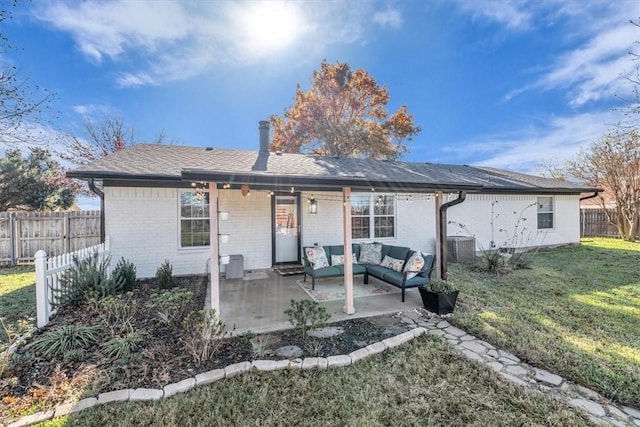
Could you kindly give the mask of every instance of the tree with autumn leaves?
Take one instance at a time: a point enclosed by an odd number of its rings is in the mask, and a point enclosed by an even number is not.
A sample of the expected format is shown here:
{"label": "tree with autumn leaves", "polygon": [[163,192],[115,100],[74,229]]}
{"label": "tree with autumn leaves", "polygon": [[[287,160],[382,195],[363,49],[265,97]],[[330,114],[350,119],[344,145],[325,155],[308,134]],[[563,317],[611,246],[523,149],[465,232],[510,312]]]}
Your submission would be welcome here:
{"label": "tree with autumn leaves", "polygon": [[302,152],[328,156],[397,159],[409,150],[403,141],[411,141],[420,130],[414,123],[413,116],[409,114],[405,105],[401,106],[395,113],[389,115],[387,108],[390,97],[387,88],[378,84],[374,77],[361,68],[352,71],[348,63],[330,64],[323,60],[319,70],[314,71],[311,81],[311,88],[305,91],[298,85],[296,91],[294,104],[286,110],[283,117],[275,115],[270,118],[272,133],[271,149],[275,151],[290,152]]}

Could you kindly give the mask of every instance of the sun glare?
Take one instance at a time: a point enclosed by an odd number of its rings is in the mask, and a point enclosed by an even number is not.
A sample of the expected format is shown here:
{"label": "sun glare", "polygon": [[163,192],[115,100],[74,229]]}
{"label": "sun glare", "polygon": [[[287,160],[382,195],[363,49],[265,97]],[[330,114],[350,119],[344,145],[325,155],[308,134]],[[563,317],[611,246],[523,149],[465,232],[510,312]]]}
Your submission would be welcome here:
{"label": "sun glare", "polygon": [[284,48],[293,42],[300,33],[302,28],[302,17],[294,4],[290,3],[270,1],[264,2],[251,2],[240,18],[242,28],[250,48],[261,50],[278,50]]}

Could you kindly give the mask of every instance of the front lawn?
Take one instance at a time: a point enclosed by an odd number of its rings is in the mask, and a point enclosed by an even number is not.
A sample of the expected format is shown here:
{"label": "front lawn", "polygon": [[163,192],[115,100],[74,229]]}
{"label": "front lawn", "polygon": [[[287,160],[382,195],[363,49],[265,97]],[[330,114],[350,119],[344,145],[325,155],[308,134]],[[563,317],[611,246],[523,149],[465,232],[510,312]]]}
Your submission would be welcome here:
{"label": "front lawn", "polygon": [[7,336],[7,331],[14,336],[18,335],[35,326],[36,310],[35,277],[35,269],[31,266],[18,266],[20,267],[0,268],[0,319],[5,326],[0,328],[0,352],[6,349],[9,340]]}
{"label": "front lawn", "polygon": [[600,392],[606,397],[623,404],[638,407],[640,396],[640,243],[631,243],[613,239],[594,239],[584,240],[582,246],[543,250],[534,255],[532,269],[518,271],[509,275],[496,277],[474,271],[461,265],[451,265],[449,280],[461,289],[461,299],[452,323],[502,348],[509,350],[533,365],[547,369]]}
{"label": "front lawn", "polygon": [[112,425],[116,419],[118,424],[129,426],[227,426],[231,425],[250,426],[277,425],[335,426],[339,425],[368,426],[388,425],[401,426],[532,425],[548,425],[579,426],[591,424],[584,416],[569,408],[563,403],[505,381],[500,381],[492,371],[454,355],[443,341],[437,338],[423,336],[402,347],[370,358],[345,368],[307,371],[297,369],[265,373],[252,372],[158,402],[105,404],[47,424],[53,426]]}

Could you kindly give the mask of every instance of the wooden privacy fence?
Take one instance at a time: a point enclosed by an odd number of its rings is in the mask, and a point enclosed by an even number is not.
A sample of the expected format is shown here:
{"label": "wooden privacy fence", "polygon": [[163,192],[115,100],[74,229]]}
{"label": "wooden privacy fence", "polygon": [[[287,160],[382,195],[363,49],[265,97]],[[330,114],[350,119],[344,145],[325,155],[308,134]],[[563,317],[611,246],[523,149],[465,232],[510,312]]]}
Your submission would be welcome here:
{"label": "wooden privacy fence", "polygon": [[[620,236],[616,226],[608,221],[607,216],[607,212],[614,222],[616,219],[616,213],[614,209],[608,209],[606,214],[605,209],[599,208],[580,208],[580,217],[581,237],[610,237],[619,238]],[[639,232],[640,234],[640,227],[638,227]],[[640,238],[639,234],[636,238]]]}
{"label": "wooden privacy fence", "polygon": [[58,255],[95,245],[100,243],[100,224],[101,218],[100,211],[82,211],[76,212],[69,211],[65,212],[0,212],[0,265],[13,265],[33,262],[35,251],[44,250],[50,255]]}
{"label": "wooden privacy fence", "polygon": [[82,260],[97,253],[99,256],[108,257],[110,249],[108,236],[103,243],[68,253],[47,258],[46,252],[42,250],[37,251],[35,255],[36,285],[37,321],[38,328],[45,326],[48,322],[53,309],[57,307],[56,296],[65,291],[62,288],[63,284],[60,279],[63,273],[72,267],[74,258]]}

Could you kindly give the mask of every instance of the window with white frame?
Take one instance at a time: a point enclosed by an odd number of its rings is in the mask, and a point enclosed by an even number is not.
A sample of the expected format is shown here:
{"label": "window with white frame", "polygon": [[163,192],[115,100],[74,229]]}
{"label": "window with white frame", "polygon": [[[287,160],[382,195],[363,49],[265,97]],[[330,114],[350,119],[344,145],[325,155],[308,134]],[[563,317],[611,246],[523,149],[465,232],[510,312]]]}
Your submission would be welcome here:
{"label": "window with white frame", "polygon": [[537,197],[537,223],[538,229],[554,229],[554,208],[553,197]]}
{"label": "window with white frame", "polygon": [[209,196],[208,193],[197,193],[193,191],[181,191],[180,196],[180,247],[184,248],[210,246]]}
{"label": "window with white frame", "polygon": [[368,195],[352,195],[351,200],[351,213],[352,219],[351,226],[353,239],[390,238],[395,237],[395,197],[392,195],[388,195],[366,194]]}

